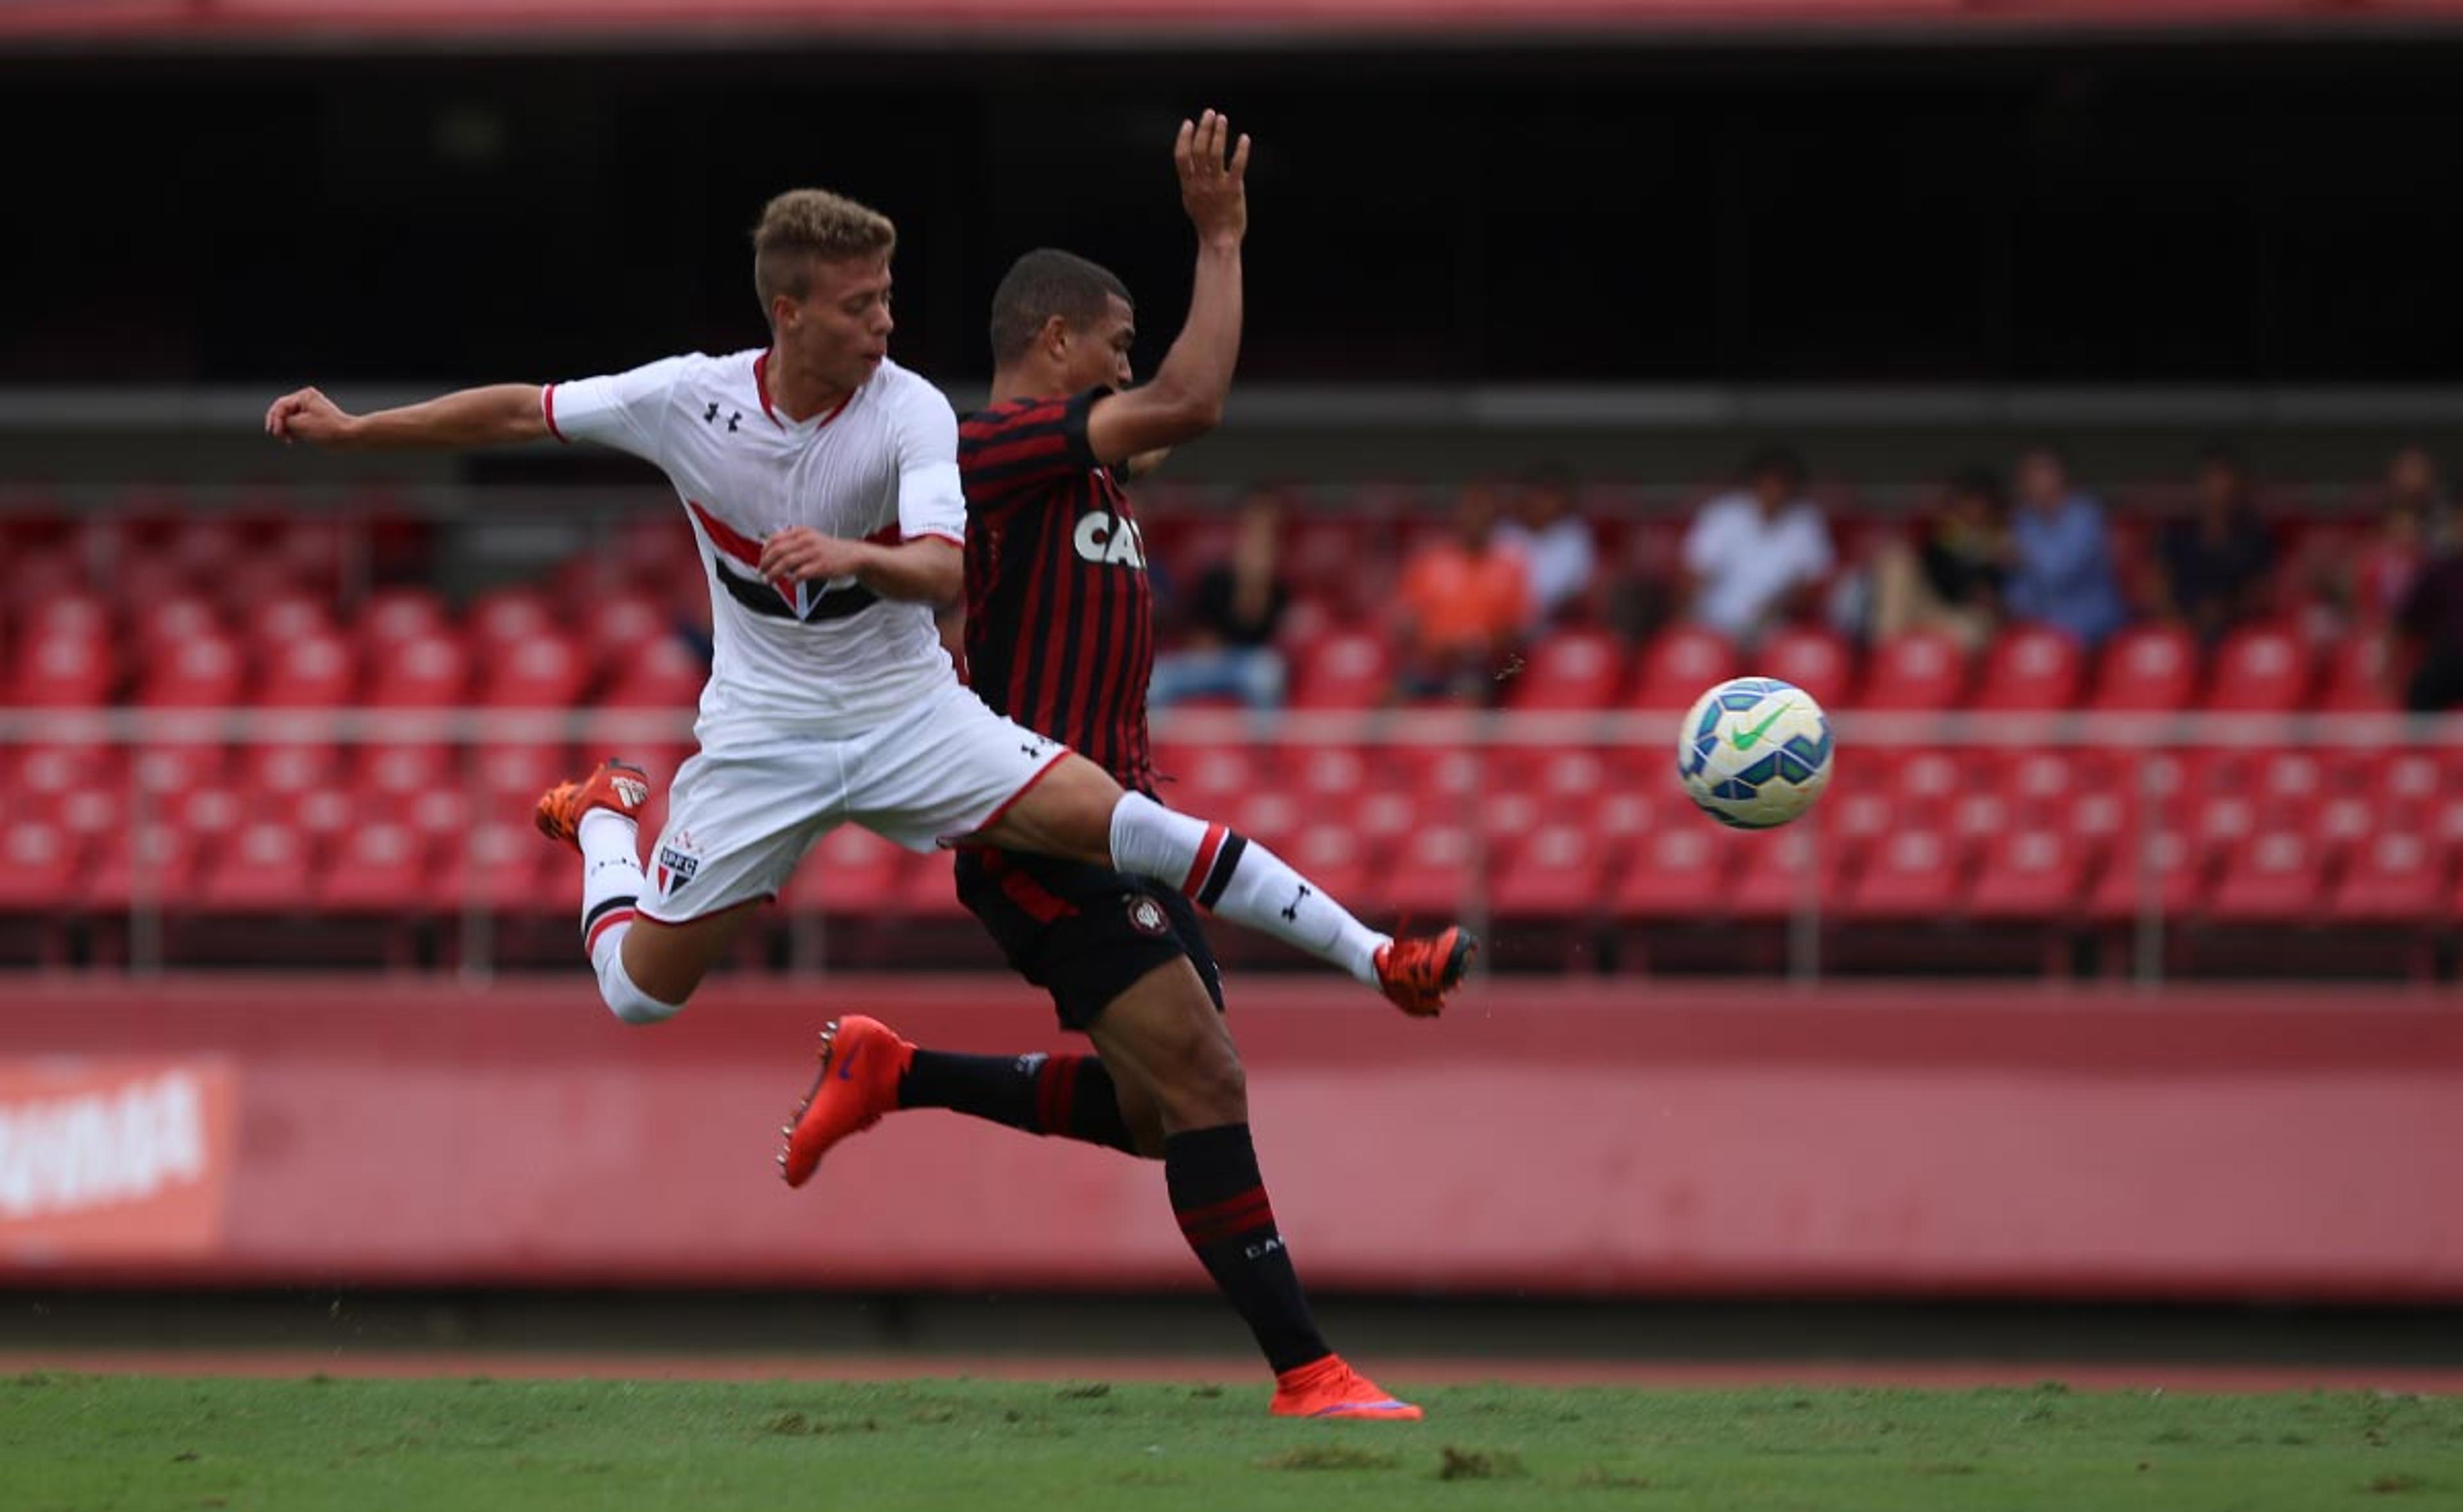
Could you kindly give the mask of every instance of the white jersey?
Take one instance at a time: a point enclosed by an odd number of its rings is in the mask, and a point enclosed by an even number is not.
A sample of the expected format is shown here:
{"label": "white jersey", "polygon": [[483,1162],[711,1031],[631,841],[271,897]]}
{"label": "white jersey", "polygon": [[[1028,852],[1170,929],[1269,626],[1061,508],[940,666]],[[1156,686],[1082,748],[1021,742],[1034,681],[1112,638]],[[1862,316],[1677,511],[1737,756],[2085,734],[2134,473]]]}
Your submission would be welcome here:
{"label": "white jersey", "polygon": [[559,439],[596,441],[645,459],[665,472],[690,515],[711,593],[714,656],[695,731],[702,743],[785,732],[842,739],[886,723],[956,681],[928,605],[882,599],[852,577],[804,583],[764,580],[756,570],[763,537],[800,525],[833,537],[892,543],[934,535],[963,548],[967,516],[956,460],[956,421],[948,400],[926,380],[887,361],[839,408],[798,423],[772,408],[765,379],[766,351],[670,357],[621,374],[549,385],[541,400],[549,428]]}

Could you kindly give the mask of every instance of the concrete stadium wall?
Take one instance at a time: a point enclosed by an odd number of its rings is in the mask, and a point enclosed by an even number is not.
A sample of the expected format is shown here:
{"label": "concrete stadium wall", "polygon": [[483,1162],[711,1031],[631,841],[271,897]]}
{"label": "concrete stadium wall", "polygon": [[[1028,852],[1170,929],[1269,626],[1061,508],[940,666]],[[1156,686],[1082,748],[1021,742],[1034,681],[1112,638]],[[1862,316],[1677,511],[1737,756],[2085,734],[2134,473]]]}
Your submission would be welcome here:
{"label": "concrete stadium wall", "polygon": [[[2463,1299],[2463,1000],[2304,987],[2135,995],[2124,989],[1487,983],[1435,1024],[1406,1021],[1358,990],[1314,981],[1234,983],[1261,1151],[1278,1213],[1307,1275],[1319,1287],[1591,1294],[1779,1293]],[[804,1285],[850,1288],[1168,1288],[1200,1285],[1149,1164],[935,1112],[892,1117],[793,1193],[774,1173],[777,1125],[809,1080],[813,1031],[832,1012],[863,1009],[945,1048],[1014,1051],[1063,1047],[1041,1000],[1001,978],[845,978],[715,987],[670,1025],[627,1030],[607,1017],[578,967],[570,978],[485,988],[385,979],[13,980],[0,1013],[0,1282]]]}

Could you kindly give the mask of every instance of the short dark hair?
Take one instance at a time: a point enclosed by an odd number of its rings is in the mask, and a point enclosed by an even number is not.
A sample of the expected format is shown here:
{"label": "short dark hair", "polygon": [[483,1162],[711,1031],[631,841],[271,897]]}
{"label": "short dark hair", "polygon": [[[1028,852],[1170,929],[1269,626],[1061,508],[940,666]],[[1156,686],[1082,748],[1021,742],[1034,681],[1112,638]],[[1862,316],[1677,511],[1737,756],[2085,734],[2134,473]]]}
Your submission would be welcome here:
{"label": "short dark hair", "polygon": [[1791,490],[1801,488],[1806,480],[1807,470],[1801,456],[1792,448],[1779,443],[1757,448],[1746,460],[1741,476],[1748,482],[1771,475],[1782,477]]}
{"label": "short dark hair", "polygon": [[1104,314],[1110,295],[1134,305],[1124,283],[1108,270],[1070,252],[1049,248],[1035,249],[1019,257],[1003,277],[993,296],[990,335],[996,367],[1023,357],[1050,316],[1060,315],[1073,330],[1084,330]]}
{"label": "short dark hair", "polygon": [[1976,499],[1997,511],[2006,506],[2007,496],[2000,476],[1990,467],[1971,464],[1957,469],[1947,479],[1946,489],[1951,496]]}

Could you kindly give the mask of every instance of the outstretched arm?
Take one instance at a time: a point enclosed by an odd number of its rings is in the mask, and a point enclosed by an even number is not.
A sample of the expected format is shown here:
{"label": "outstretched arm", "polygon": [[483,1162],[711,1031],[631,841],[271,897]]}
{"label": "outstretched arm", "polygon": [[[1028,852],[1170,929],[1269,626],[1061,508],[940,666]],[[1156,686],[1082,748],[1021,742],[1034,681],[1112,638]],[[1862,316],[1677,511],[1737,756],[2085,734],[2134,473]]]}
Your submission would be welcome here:
{"label": "outstretched arm", "polygon": [[538,440],[551,434],[538,385],[513,383],[461,390],[421,403],[356,416],[342,410],[314,386],[276,399],[266,414],[266,433],[287,443],[301,442],[331,448],[366,450],[461,449]]}
{"label": "outstretched arm", "polygon": [[1232,138],[1227,118],[1209,110],[1194,123],[1183,121],[1173,151],[1185,206],[1200,242],[1189,310],[1181,333],[1149,383],[1098,400],[1088,417],[1088,441],[1096,459],[1110,465],[1194,440],[1218,424],[1237,359],[1243,316],[1241,248],[1247,227],[1245,175],[1251,150],[1248,137]]}

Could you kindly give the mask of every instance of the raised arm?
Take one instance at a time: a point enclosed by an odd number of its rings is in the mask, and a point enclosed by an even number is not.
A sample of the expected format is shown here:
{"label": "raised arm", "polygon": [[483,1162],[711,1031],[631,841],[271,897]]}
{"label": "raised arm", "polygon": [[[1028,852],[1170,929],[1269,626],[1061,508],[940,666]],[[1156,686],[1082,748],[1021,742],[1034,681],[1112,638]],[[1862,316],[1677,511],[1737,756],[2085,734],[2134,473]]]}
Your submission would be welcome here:
{"label": "raised arm", "polygon": [[463,449],[533,441],[551,435],[539,385],[512,383],[461,390],[421,403],[356,416],[340,409],[314,386],[276,399],[266,414],[266,433],[287,443],[299,442],[338,449],[376,450]]}
{"label": "raised arm", "polygon": [[1185,208],[1197,233],[1198,248],[1190,305],[1183,329],[1149,382],[1098,400],[1088,416],[1088,442],[1097,459],[1110,465],[1192,441],[1219,423],[1237,359],[1243,319],[1241,248],[1247,227],[1245,177],[1251,142],[1245,135],[1232,141],[1227,118],[1209,110],[1194,123],[1183,121],[1173,149]]}

